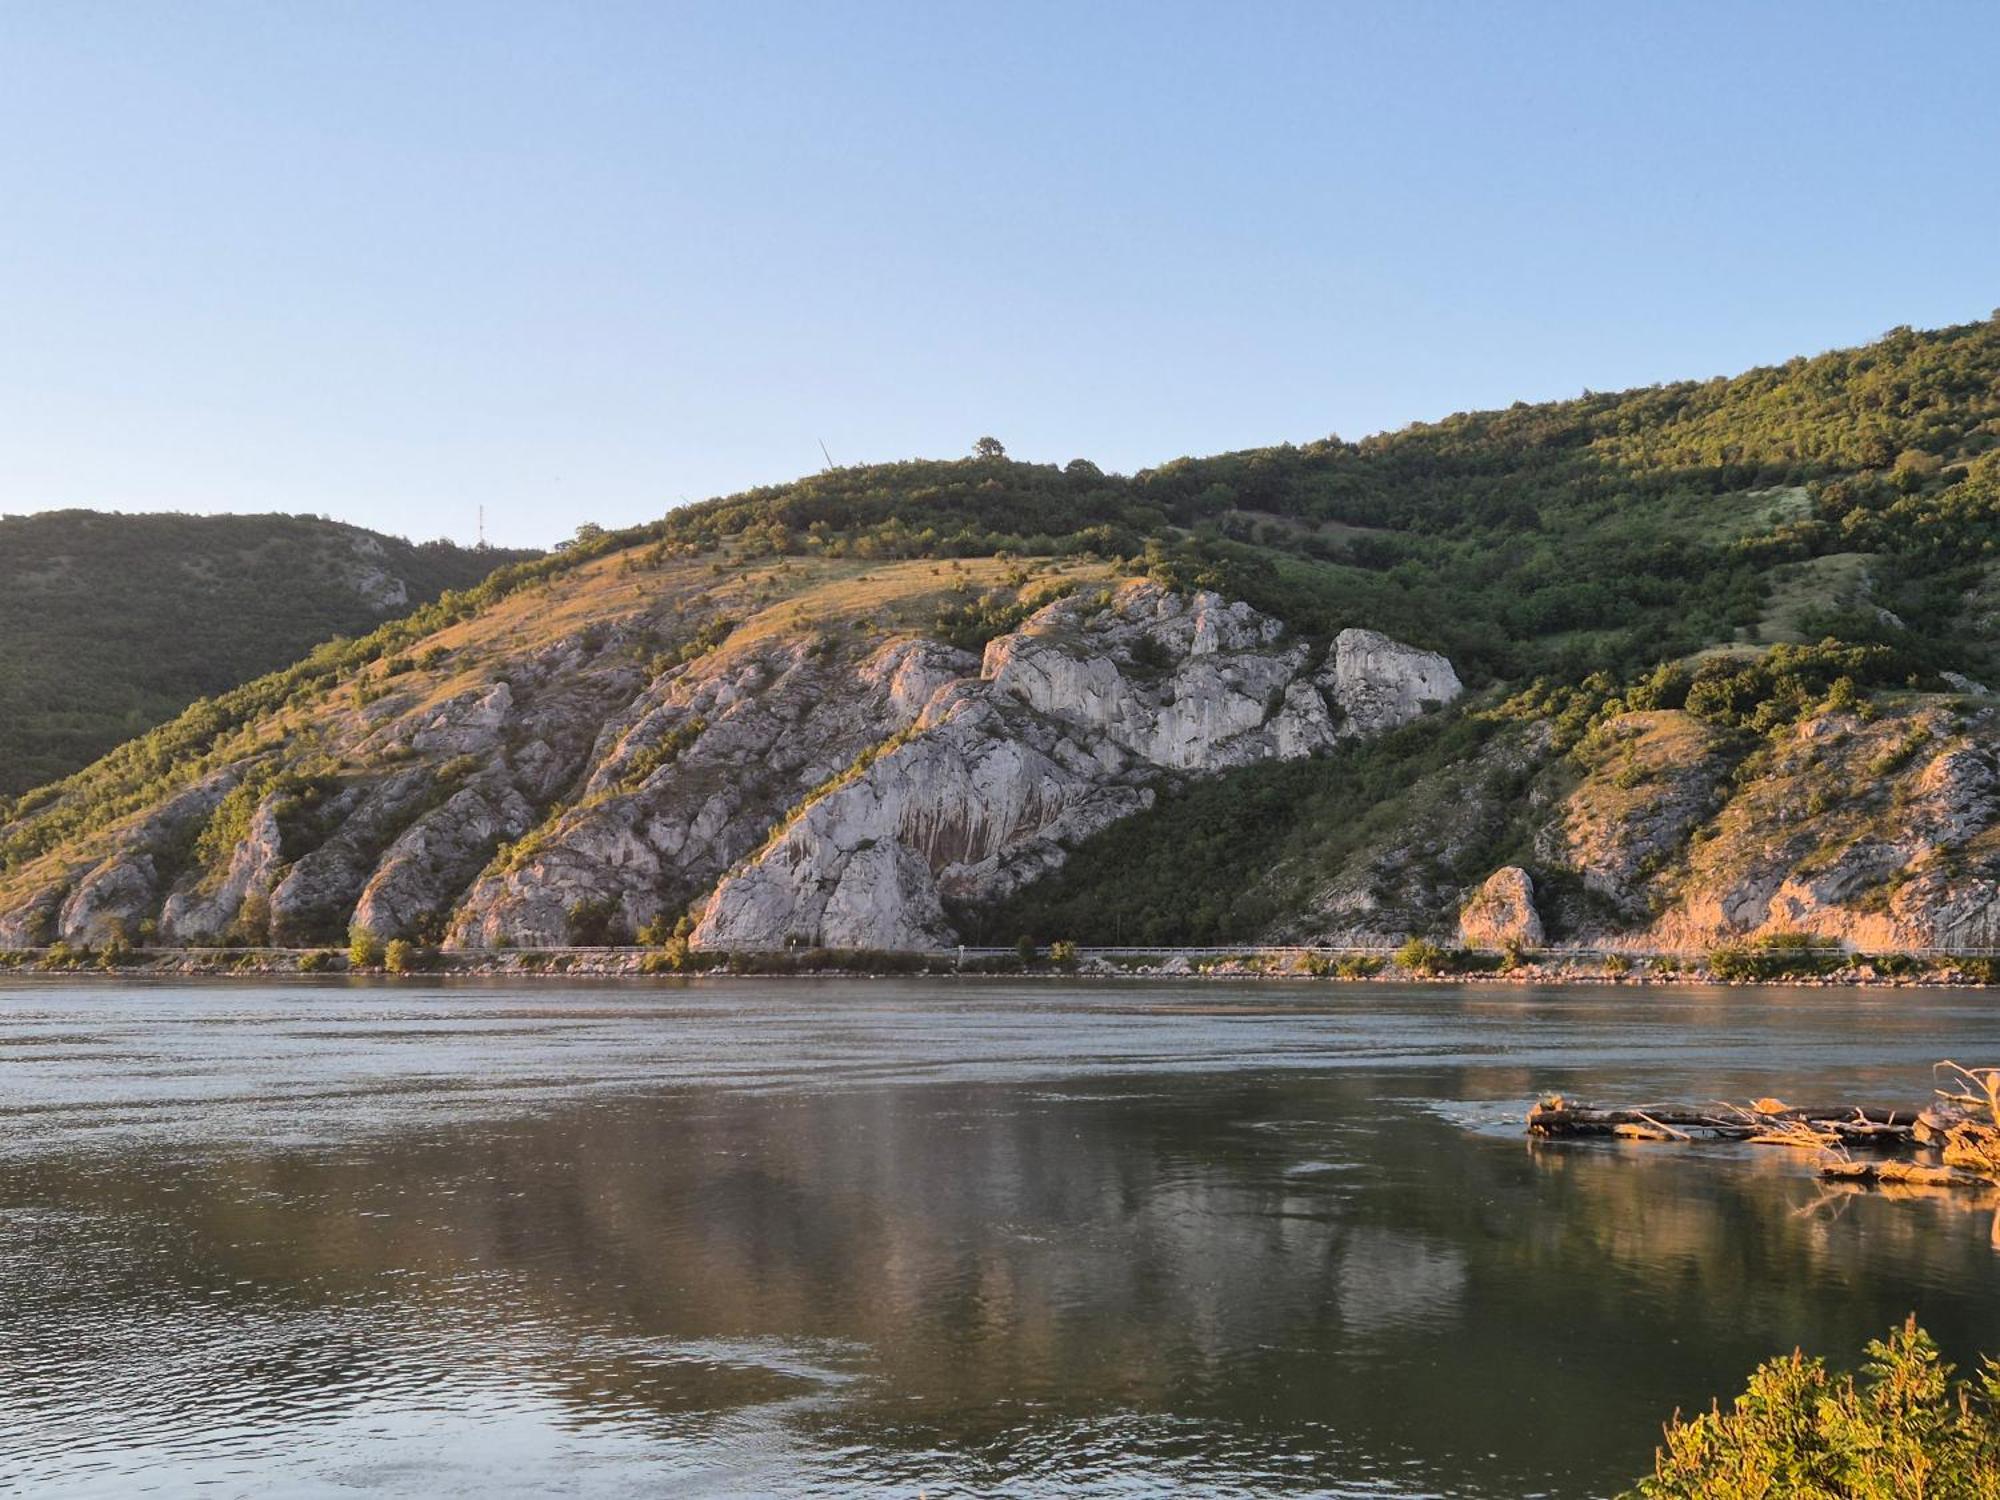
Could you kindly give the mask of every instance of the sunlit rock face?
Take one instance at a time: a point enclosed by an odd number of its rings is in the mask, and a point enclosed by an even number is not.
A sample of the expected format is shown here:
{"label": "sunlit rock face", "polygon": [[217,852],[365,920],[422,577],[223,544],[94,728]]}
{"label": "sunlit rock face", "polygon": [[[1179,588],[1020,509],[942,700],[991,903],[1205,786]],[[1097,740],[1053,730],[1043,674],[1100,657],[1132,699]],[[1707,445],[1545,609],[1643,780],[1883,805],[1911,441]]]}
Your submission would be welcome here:
{"label": "sunlit rock face", "polygon": [[699,948],[746,949],[805,943],[837,947],[925,948],[953,941],[948,907],[997,900],[1058,866],[1073,843],[1151,804],[1162,774],[1205,773],[1325,751],[1345,736],[1381,733],[1455,697],[1462,690],[1447,661],[1366,631],[1346,631],[1317,666],[1309,643],[1287,640],[1280,622],[1209,592],[1183,597],[1151,583],[1130,583],[1110,594],[1059,599],[987,646],[978,674],[938,687],[910,734],[887,747],[846,781],[811,803],[710,897],[692,940]]}
{"label": "sunlit rock face", "polygon": [[1523,868],[1511,865],[1496,870],[1478,887],[1460,915],[1459,931],[1461,943],[1486,949],[1513,946],[1524,948],[1539,948],[1545,941],[1544,925],[1536,907],[1533,880]]}

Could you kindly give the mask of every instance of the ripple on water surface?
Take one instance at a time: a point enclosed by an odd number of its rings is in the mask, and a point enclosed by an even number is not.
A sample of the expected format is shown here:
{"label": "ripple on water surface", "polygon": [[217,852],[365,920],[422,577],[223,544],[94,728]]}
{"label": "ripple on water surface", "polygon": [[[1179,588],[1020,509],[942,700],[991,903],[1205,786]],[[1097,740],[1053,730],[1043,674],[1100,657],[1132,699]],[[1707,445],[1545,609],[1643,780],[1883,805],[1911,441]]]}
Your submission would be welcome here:
{"label": "ripple on water surface", "polygon": [[1981,995],[1464,989],[788,983],[660,988],[25,986],[0,991],[0,1489],[29,1495],[1052,1494],[1597,1495],[1644,1467],[1662,1416],[1735,1386],[1757,1357],[1795,1343],[1843,1357],[1914,1307],[1957,1354],[2000,1345],[1990,1215],[1821,1189],[1787,1153],[1528,1144],[1518,1132],[1523,1103],[1543,1087],[1622,1097],[1834,1092],[1893,1103],[1921,1096],[1936,1055],[2000,1058],[2000,1026]]}

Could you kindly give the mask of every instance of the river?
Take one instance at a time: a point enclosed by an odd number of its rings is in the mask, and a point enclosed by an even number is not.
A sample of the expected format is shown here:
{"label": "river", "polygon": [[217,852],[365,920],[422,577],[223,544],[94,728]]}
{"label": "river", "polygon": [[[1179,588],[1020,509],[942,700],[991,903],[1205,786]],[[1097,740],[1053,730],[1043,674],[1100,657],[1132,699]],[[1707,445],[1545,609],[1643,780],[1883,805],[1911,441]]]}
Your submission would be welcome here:
{"label": "river", "polygon": [[1540,1089],[1625,1101],[1681,1096],[1908,1103],[1926,1096],[1933,1060],[2000,1061],[2000,1009],[1984,992],[963,981],[454,984],[135,983],[0,980],[0,1493],[48,1496],[1248,1495],[1578,1497],[1611,1494],[1646,1469],[1663,1418],[1735,1389],[1758,1359],[1795,1345],[1846,1360],[1913,1309],[1959,1361],[2000,1347],[2000,1271],[1991,1212],[1821,1187],[1794,1153],[1733,1147],[1527,1142],[1520,1116]]}

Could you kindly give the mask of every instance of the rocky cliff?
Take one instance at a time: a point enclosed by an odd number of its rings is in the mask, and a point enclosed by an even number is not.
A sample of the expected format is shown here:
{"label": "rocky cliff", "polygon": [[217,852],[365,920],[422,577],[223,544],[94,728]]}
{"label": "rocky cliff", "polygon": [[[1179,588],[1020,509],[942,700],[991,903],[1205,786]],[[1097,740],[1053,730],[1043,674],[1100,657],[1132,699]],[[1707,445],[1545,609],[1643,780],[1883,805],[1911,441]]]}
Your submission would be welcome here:
{"label": "rocky cliff", "polygon": [[[1061,864],[1069,845],[1148,805],[1165,782],[1316,754],[1446,705],[1462,690],[1445,659],[1357,629],[1316,645],[1240,603],[1058,564],[1002,582],[1000,563],[724,567],[662,555],[593,565],[217,738],[199,760],[162,769],[116,765],[35,800],[5,829],[17,858],[0,882],[0,944],[336,942],[351,928],[475,948],[602,942],[667,931],[693,907],[697,945],[753,949],[804,940],[853,947],[934,947],[956,937],[946,908],[991,901]],[[1041,596],[1041,605],[974,655],[924,630],[943,604],[984,587],[989,603]]]}
{"label": "rocky cliff", "polygon": [[930,948],[956,939],[946,907],[990,903],[1059,866],[1069,845],[1150,804],[1161,775],[1207,773],[1330,750],[1341,738],[1381,732],[1458,697],[1461,686],[1445,659],[1361,630],[1343,631],[1323,662],[1307,642],[1286,640],[1281,623],[1207,592],[1184,598],[1150,583],[1059,599],[987,647],[978,671],[941,684],[909,728],[800,809],[777,836],[716,888],[692,937],[696,946],[730,949],[774,947],[790,942],[839,947]]}

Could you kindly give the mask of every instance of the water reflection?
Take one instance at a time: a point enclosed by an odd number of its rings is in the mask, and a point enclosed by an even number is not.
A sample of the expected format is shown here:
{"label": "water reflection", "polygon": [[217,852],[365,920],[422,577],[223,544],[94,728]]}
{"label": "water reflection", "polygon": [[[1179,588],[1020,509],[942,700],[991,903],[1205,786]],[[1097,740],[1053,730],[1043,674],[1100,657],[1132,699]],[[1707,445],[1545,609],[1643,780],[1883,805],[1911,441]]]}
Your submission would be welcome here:
{"label": "water reflection", "polygon": [[[167,1014],[154,1046],[84,1013],[35,1017],[63,1035],[56,1081],[25,1074],[0,1175],[0,1484],[25,1493],[828,1493],[1599,1494],[1644,1467],[1661,1416],[1737,1383],[1751,1362],[1792,1342],[1845,1354],[1914,1307],[1957,1354],[2000,1344],[1988,1223],[1950,1202],[1824,1192],[1787,1153],[1526,1142],[1515,1132],[1523,1098],[1581,1075],[1654,1094],[1721,1032],[1755,1055],[1797,1044],[1788,1022],[1725,1007],[1622,1020],[1595,998],[1436,1002],[1406,990],[1365,1009],[1232,1011],[1201,995],[1171,1015],[1014,1014],[996,1005],[817,1012],[796,992],[630,1030],[631,1014],[575,1018],[453,996],[459,1023],[424,1018],[428,1072],[377,1048],[410,1020],[370,1010],[364,1030],[333,1015],[304,1043],[279,1003],[259,1044]],[[1906,1098],[1922,1068],[1853,1017],[1820,1019],[1813,1067]],[[1945,1005],[1908,1035],[1912,1054],[1951,1032],[1976,1053],[1991,1023]],[[138,1092],[84,1076],[101,1047],[147,1079]],[[1703,1080],[1715,1092],[1749,1093],[1769,1077],[1752,1070]],[[520,1085],[498,1100],[478,1082],[497,1075]]]}

